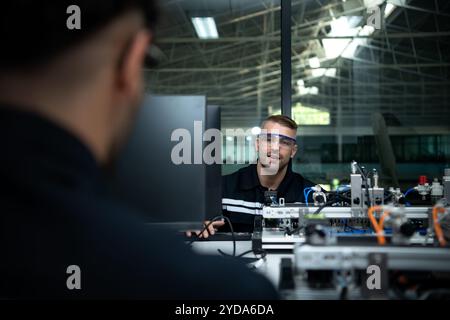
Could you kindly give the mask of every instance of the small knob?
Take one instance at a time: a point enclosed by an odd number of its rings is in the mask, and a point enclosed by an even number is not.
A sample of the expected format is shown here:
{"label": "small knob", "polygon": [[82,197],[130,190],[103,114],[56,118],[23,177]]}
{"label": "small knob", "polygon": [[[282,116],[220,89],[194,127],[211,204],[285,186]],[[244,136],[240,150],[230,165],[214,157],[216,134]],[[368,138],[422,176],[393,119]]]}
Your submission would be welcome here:
{"label": "small knob", "polygon": [[406,222],[400,226],[400,231],[403,235],[407,237],[411,237],[415,232],[416,230],[415,226],[411,223],[410,222]]}
{"label": "small knob", "polygon": [[322,195],[318,195],[315,199],[317,202],[322,203],[324,202],[324,197]]}

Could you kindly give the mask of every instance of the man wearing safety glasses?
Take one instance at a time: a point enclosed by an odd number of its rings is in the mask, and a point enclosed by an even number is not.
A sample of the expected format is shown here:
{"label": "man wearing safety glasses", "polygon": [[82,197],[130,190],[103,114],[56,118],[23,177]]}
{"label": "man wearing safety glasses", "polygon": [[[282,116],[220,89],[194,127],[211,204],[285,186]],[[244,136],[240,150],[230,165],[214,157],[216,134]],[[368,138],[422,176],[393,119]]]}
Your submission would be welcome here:
{"label": "man wearing safety glasses", "polygon": [[[254,216],[262,213],[262,209],[265,204],[276,203],[283,197],[286,203],[305,202],[303,190],[315,184],[306,179],[301,175],[292,171],[292,161],[298,150],[296,138],[297,132],[297,124],[291,118],[281,115],[275,115],[267,118],[261,125],[261,132],[255,142],[255,147],[258,154],[258,163],[243,168],[232,174],[223,177],[222,198],[223,214],[231,220],[234,231],[243,232],[249,232],[253,231]],[[208,228],[201,234],[197,232],[200,237],[207,237],[217,231],[228,231],[228,225],[223,221],[215,221],[210,224],[206,221]]]}

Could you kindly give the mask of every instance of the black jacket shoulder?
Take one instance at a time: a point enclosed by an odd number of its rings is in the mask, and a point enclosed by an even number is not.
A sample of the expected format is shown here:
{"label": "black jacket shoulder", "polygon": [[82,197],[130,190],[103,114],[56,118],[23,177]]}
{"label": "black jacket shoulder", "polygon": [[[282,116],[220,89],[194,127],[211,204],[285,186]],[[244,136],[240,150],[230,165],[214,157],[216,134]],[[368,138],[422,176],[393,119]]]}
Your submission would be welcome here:
{"label": "black jacket shoulder", "polygon": [[[102,175],[92,155],[84,145],[68,132],[45,120],[31,115],[0,110],[0,147],[3,153],[0,159],[0,195],[0,250],[2,254],[0,266],[0,298],[9,299],[109,299],[274,299],[278,297],[273,285],[266,279],[235,260],[219,257],[196,255],[183,243],[182,239],[165,230],[147,225],[138,219],[140,214],[129,208],[120,204],[109,196],[102,182]],[[81,290],[69,290],[67,267],[77,265],[81,271]],[[218,277],[231,279],[217,286]]]}

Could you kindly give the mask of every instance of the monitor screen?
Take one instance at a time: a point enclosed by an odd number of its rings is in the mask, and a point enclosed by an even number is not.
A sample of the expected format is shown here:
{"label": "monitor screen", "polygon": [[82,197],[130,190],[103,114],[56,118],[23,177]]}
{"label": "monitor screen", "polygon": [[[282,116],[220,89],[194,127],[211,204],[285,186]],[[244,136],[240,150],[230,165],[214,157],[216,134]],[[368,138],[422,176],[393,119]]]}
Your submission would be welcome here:
{"label": "monitor screen", "polygon": [[[203,150],[205,145],[202,136],[205,131],[210,128],[220,129],[220,109],[216,106],[207,106],[205,96],[147,96],[138,115],[136,123],[129,140],[117,162],[111,184],[113,193],[123,201],[140,210],[146,222],[161,223],[179,229],[198,229],[205,218],[221,214],[221,169],[220,164],[207,165],[203,160]],[[184,159],[184,163],[179,163],[180,158]]]}

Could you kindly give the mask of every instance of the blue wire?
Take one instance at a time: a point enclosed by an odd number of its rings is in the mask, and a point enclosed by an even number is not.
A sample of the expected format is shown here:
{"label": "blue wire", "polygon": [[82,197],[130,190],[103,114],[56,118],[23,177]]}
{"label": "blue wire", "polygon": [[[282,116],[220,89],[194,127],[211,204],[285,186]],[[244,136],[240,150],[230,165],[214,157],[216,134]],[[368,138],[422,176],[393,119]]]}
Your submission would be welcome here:
{"label": "blue wire", "polygon": [[307,195],[306,197],[306,192],[307,190],[311,190],[311,187],[307,187],[309,188],[305,188],[303,192],[304,193],[304,197],[306,200]]}
{"label": "blue wire", "polygon": [[[410,192],[415,191],[414,187],[409,189],[404,193],[405,200],[406,198],[406,197]],[[407,201],[406,200],[406,205],[409,206],[411,206],[411,204]]]}
{"label": "blue wire", "polygon": [[337,187],[336,190],[337,193],[347,191],[351,189],[349,186],[343,185],[341,185]]}
{"label": "blue wire", "polygon": [[413,188],[408,189],[404,194],[405,199],[406,197],[410,192],[415,191],[415,189]]}
{"label": "blue wire", "polygon": [[305,200],[306,205],[309,206],[308,203],[308,198],[309,194],[314,190],[310,189],[306,195]]}

